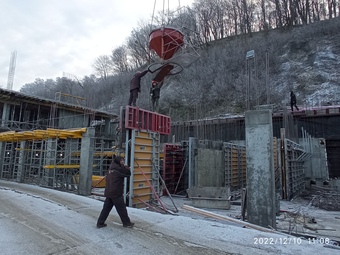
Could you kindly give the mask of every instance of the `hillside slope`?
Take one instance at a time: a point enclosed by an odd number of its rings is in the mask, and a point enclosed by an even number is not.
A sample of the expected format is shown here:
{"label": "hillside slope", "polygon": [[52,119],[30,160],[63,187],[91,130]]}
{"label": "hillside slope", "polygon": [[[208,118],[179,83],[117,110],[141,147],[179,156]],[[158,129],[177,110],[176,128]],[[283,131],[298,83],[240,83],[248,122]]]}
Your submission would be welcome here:
{"label": "hillside slope", "polygon": [[[340,34],[340,18],[334,19],[281,31],[277,30],[255,33],[251,36],[247,35],[223,39],[210,43],[206,48],[202,49],[200,59],[187,68],[179,75],[175,76],[168,80],[162,90],[161,101],[161,108],[164,113],[171,114],[174,119],[187,119],[229,113],[242,113],[246,108],[246,101],[249,97],[251,108],[255,108],[259,104],[275,104],[279,109],[285,107],[289,101],[289,91],[293,90],[297,95],[298,105],[306,107],[340,103]],[[254,50],[256,57],[246,61],[246,55],[249,50]],[[246,93],[248,81],[250,90],[248,98]]]}

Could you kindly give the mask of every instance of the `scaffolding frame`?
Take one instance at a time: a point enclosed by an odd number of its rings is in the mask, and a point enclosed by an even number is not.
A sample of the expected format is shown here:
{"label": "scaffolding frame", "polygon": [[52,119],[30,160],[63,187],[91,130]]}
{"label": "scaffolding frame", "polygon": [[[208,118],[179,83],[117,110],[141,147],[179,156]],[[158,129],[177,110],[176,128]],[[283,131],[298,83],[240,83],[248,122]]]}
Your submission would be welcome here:
{"label": "scaffolding frame", "polygon": [[112,160],[113,155],[116,154],[112,149],[113,148],[106,147],[107,142],[106,144],[104,140],[105,139],[98,139],[98,140],[95,144],[95,151],[93,157],[93,175],[104,176],[109,167]]}
{"label": "scaffolding frame", "polygon": [[282,191],[282,199],[289,200],[295,197],[305,189],[305,182],[304,165],[306,157],[300,157],[307,153],[301,145],[294,142],[284,137],[281,141],[280,151],[281,161],[281,169]]}

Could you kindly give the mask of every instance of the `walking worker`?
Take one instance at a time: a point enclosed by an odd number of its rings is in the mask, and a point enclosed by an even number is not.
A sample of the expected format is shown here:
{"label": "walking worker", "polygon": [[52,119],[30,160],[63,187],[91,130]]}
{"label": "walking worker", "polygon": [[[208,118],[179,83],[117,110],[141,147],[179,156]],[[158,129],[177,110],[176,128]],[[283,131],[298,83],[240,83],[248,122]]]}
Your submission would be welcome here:
{"label": "walking worker", "polygon": [[101,212],[97,222],[97,227],[100,228],[108,226],[105,222],[107,219],[114,205],[117,212],[123,224],[123,227],[132,227],[135,225],[130,220],[127,210],[123,195],[124,189],[124,178],[131,176],[130,167],[124,164],[124,158],[119,156],[114,156],[113,160],[106,175],[106,183],[104,195],[106,198]]}
{"label": "walking worker", "polygon": [[138,95],[141,91],[141,84],[140,86],[141,78],[149,71],[147,70],[146,70],[142,72],[140,71],[136,72],[130,82],[130,96],[128,105],[132,106],[136,106],[137,98],[138,100]]}
{"label": "walking worker", "polygon": [[298,112],[299,110],[299,109],[296,104],[297,103],[295,93],[294,95],[293,91],[290,91],[290,101],[291,111],[295,110],[292,108],[295,107]]}
{"label": "walking worker", "polygon": [[158,109],[160,94],[160,90],[163,84],[164,80],[163,80],[160,82],[152,81],[152,85],[150,89],[150,93],[152,104],[152,110],[156,112],[158,112],[159,109]]}

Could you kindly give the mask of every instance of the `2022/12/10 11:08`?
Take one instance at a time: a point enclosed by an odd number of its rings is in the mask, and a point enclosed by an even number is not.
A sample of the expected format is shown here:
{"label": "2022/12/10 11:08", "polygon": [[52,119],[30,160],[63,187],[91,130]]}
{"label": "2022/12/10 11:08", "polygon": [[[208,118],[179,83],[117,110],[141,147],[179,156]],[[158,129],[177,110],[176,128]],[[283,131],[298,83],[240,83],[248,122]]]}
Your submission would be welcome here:
{"label": "2022/12/10 11:08", "polygon": [[309,244],[320,244],[325,245],[330,244],[330,239],[328,238],[309,238],[307,239]]}

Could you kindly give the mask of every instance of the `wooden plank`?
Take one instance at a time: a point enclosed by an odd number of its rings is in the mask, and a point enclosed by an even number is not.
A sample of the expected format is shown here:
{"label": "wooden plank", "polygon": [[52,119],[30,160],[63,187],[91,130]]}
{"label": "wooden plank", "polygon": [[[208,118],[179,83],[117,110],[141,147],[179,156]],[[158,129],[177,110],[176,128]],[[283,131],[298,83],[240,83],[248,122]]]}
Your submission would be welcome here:
{"label": "wooden plank", "polygon": [[271,229],[269,229],[249,223],[242,221],[226,216],[219,215],[214,213],[210,212],[200,209],[187,205],[183,205],[182,208],[199,214],[216,219],[221,220],[229,221],[235,223],[242,225],[245,227],[251,228],[254,229],[265,232],[276,233],[282,235],[282,233],[280,232],[275,231]]}

